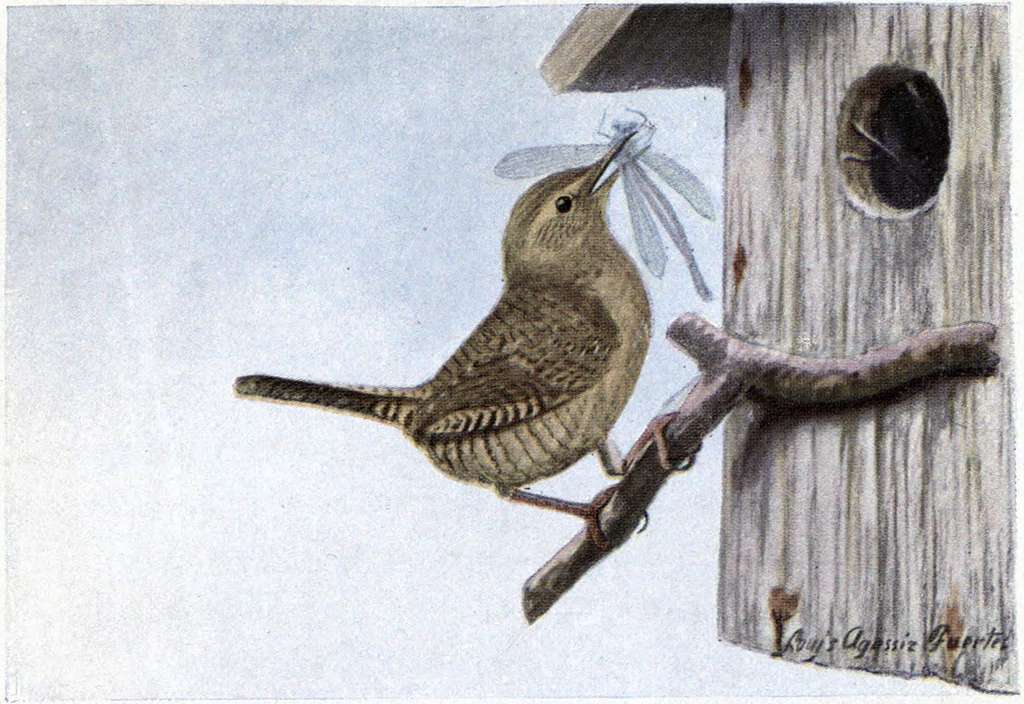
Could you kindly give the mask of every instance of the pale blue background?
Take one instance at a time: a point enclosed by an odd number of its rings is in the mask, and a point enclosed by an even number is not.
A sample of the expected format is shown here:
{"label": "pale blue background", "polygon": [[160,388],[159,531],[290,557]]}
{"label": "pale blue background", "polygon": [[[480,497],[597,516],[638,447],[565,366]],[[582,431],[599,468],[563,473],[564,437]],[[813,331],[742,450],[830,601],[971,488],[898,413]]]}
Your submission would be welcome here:
{"label": "pale blue background", "polygon": [[[670,481],[651,510],[651,527],[595,569],[539,623],[527,628],[518,609],[522,582],[580,527],[573,519],[502,502],[489,492],[443,479],[395,430],[333,414],[236,400],[230,383],[237,374],[263,372],[351,382],[413,384],[430,376],[500,294],[499,244],[506,216],[525,184],[499,180],[490,170],[502,155],[519,146],[591,140],[603,109],[629,106],[646,111],[660,127],[655,145],[695,170],[721,203],[723,98],[716,90],[553,96],[539,77],[538,62],[578,8],[424,9],[17,8],[9,12],[7,318],[9,497],[9,697],[290,697],[393,696],[948,693],[954,688],[780,663],[716,641],[715,611],[721,451],[719,434],[707,441],[694,472]],[[656,315],[656,339],[637,393],[615,432],[624,447],[695,368],[661,337],[670,319],[687,309],[720,318],[721,222],[702,223],[675,198],[718,301],[701,305],[676,254],[662,282],[646,276]],[[542,487],[557,496],[588,498],[607,482],[590,459]],[[610,212],[615,230],[632,249],[621,192]]]}

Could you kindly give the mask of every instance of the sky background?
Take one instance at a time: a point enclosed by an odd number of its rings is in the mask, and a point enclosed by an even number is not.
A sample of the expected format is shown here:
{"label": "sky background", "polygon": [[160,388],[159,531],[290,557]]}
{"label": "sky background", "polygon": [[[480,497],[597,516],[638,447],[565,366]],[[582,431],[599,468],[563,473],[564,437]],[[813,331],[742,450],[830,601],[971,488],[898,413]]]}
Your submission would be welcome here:
{"label": "sky background", "polygon": [[[581,527],[575,519],[501,501],[491,492],[444,479],[396,430],[338,414],[238,400],[231,391],[234,376],[261,372],[331,381],[411,385],[429,378],[496,301],[501,289],[500,240],[509,210],[527,184],[495,178],[491,168],[510,149],[543,144],[591,141],[604,109],[640,108],[659,126],[654,146],[692,169],[722,203],[723,95],[714,89],[552,96],[537,72],[539,62],[578,7],[481,9],[205,7],[13,8],[9,14],[8,79],[7,385],[9,697],[223,697],[488,696],[930,694],[962,691],[948,686],[786,664],[717,641],[715,619],[721,459],[720,432],[707,440],[694,470],[667,483],[650,511],[650,527],[592,571],[538,623],[528,628],[518,607],[522,582]],[[635,395],[613,434],[624,450],[669,397],[695,374],[694,364],[663,340],[667,324],[685,310],[720,321],[721,221],[706,223],[673,197],[716,300],[702,304],[674,250],[663,281],[645,274],[655,313],[655,340]],[[590,457],[537,489],[585,500],[608,483]],[[609,212],[613,230],[634,254],[623,196],[617,187]]]}

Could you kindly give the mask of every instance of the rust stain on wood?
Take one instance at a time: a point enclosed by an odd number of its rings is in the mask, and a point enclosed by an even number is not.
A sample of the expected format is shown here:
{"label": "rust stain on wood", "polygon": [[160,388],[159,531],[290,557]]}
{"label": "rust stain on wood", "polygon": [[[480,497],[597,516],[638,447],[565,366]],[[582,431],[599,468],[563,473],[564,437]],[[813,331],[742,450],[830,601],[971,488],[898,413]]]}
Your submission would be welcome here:
{"label": "rust stain on wood", "polygon": [[774,656],[782,656],[782,642],[785,624],[796,612],[799,602],[799,592],[788,592],[782,587],[772,587],[768,601],[769,611],[774,629]]}
{"label": "rust stain on wood", "polygon": [[946,645],[947,650],[957,650],[963,635],[964,629],[964,625],[959,611],[958,604],[955,602],[946,608],[945,617],[945,621],[949,628],[948,638]]}
{"label": "rust stain on wood", "polygon": [[944,624],[948,629],[946,636],[946,646],[943,652],[943,658],[946,671],[951,675],[955,674],[955,670],[958,657],[957,651],[961,644],[964,631],[964,623],[960,612],[959,601],[959,590],[954,586],[951,591],[951,597],[944,611]]}
{"label": "rust stain on wood", "polygon": [[750,93],[753,87],[752,73],[750,67],[748,57],[744,56],[740,64],[739,71],[738,84],[739,96],[741,107],[745,109],[748,105]]}
{"label": "rust stain on wood", "polygon": [[734,283],[734,292],[738,291],[738,289],[742,281],[748,262],[745,249],[741,242],[736,247],[732,263]]}

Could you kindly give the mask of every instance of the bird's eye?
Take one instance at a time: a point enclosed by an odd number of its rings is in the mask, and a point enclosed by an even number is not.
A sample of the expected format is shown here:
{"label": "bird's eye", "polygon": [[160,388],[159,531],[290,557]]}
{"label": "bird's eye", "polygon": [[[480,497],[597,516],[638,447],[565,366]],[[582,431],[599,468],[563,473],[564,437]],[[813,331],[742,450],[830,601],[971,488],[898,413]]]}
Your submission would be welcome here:
{"label": "bird's eye", "polygon": [[572,207],[572,198],[568,196],[561,196],[556,200],[555,204],[556,210],[560,213],[566,213],[570,211]]}

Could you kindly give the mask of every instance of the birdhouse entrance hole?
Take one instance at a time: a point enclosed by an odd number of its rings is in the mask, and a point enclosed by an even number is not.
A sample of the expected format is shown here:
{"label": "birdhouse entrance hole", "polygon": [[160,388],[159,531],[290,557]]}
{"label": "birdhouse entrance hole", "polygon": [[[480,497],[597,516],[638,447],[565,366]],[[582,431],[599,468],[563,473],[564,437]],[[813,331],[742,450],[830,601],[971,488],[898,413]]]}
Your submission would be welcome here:
{"label": "birdhouse entrance hole", "polygon": [[936,83],[923,72],[895,64],[878,65],[850,86],[840,110],[837,140],[837,154],[847,196],[856,207],[869,216],[906,219],[926,210],[934,204],[941,183],[946,173],[950,148],[949,120],[945,101]]}

